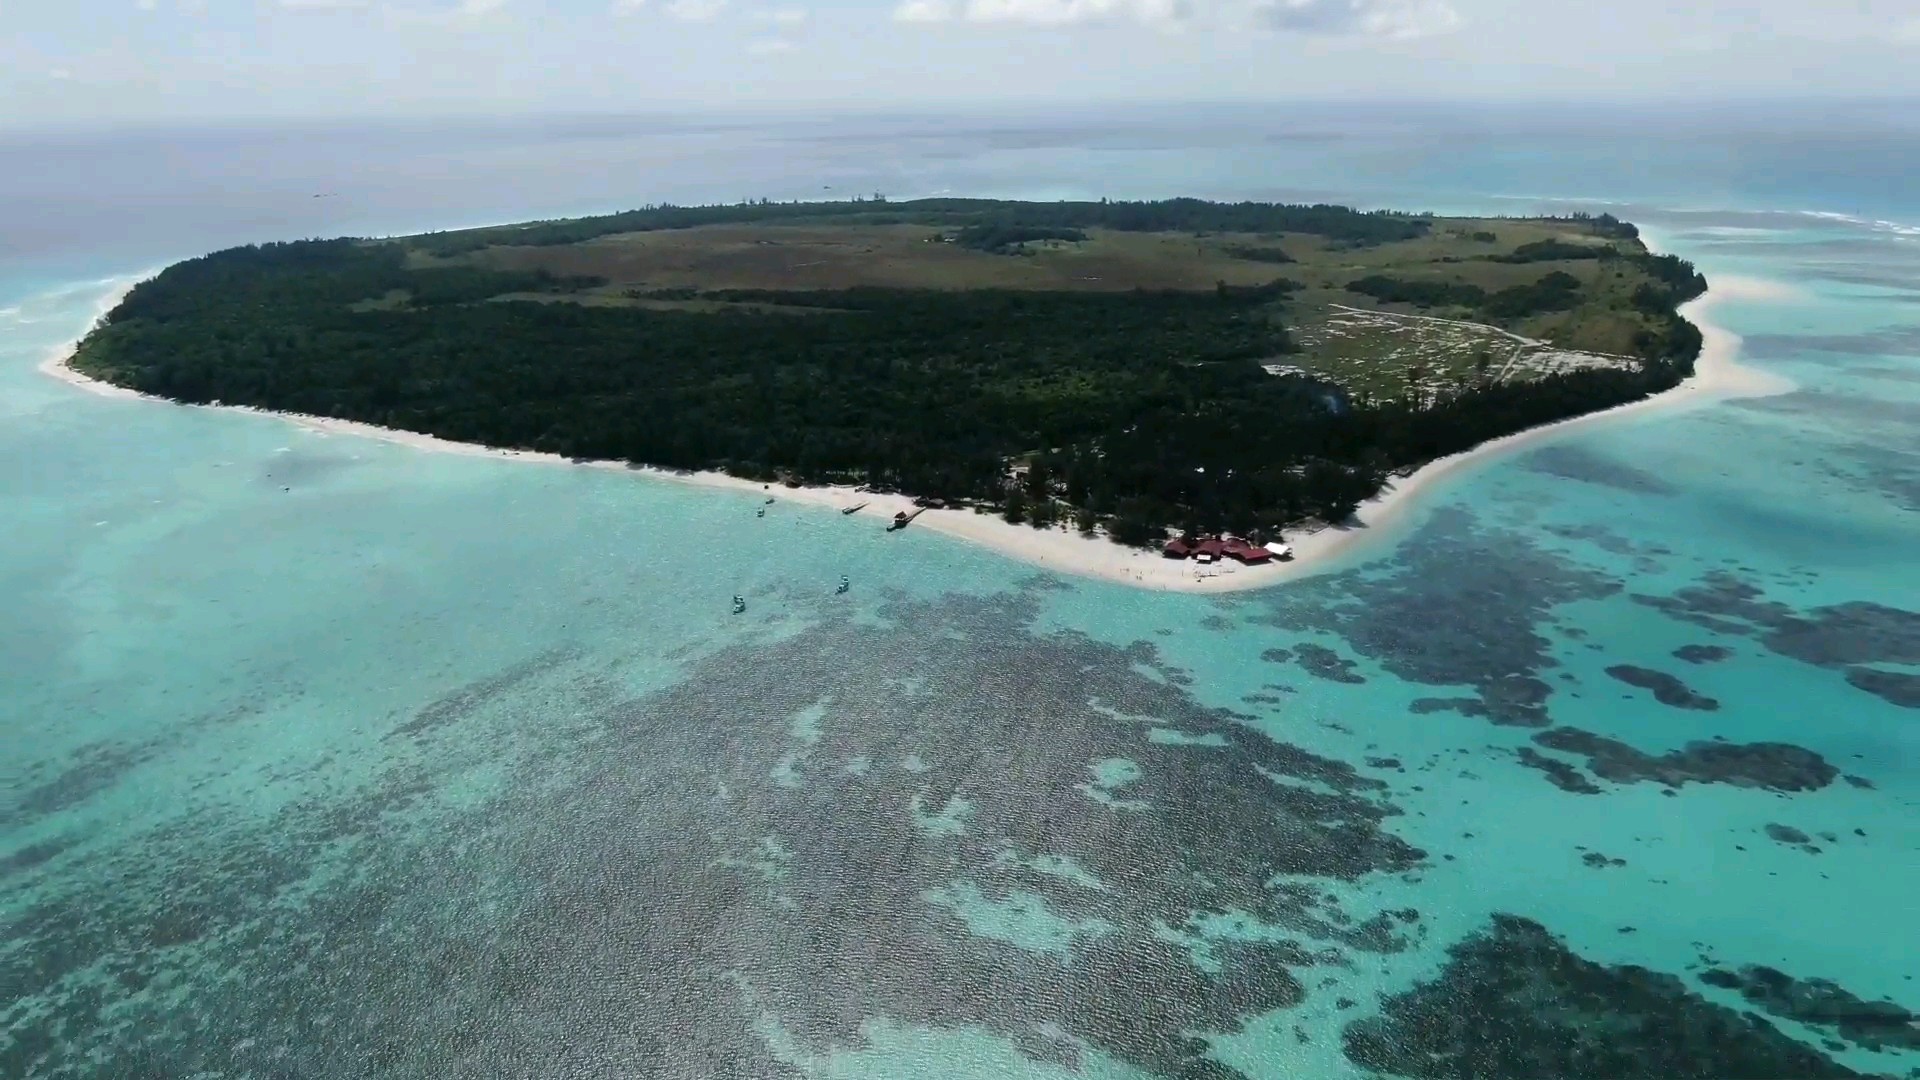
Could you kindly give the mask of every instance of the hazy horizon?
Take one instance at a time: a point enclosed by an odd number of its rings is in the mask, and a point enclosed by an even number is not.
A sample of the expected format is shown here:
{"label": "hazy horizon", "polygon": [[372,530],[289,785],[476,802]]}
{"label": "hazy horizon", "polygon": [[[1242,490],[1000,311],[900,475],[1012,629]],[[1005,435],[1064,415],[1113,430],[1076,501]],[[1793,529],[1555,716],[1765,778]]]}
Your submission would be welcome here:
{"label": "hazy horizon", "polygon": [[373,134],[427,130],[449,135],[479,135],[491,130],[520,132],[537,125],[549,134],[620,135],[639,130],[721,130],[781,123],[809,127],[949,122],[1020,130],[1150,127],[1176,121],[1289,128],[1298,137],[1352,133],[1326,126],[1360,121],[1437,131],[1522,130],[1530,124],[1563,132],[1575,123],[1592,132],[1657,134],[1712,124],[1733,133],[1836,134],[1920,131],[1920,88],[1906,95],[1645,98],[1503,100],[1437,97],[1216,99],[1202,98],[1117,99],[1098,101],[1055,99],[869,103],[846,101],[733,102],[697,106],[419,110],[374,114],[323,112],[279,115],[238,113],[195,116],[95,117],[76,121],[0,115],[0,140],[11,142],[87,140],[101,137],[310,131]]}
{"label": "hazy horizon", "polygon": [[[93,250],[170,262],[224,244],[342,235],[379,235],[615,211],[658,202],[695,203],[829,198],[877,192],[899,199],[928,195],[1144,198],[1180,195],[1340,203],[1407,210],[1444,209],[1465,195],[1577,197],[1597,205],[1627,200],[1673,207],[1682,193],[1661,177],[1689,176],[1686,198],[1717,189],[1720,208],[1826,212],[1908,221],[1905,180],[1920,170],[1920,112],[1875,103],[1660,107],[1454,105],[1427,103],[1296,103],[1283,107],[1163,104],[1022,110],[882,111],[775,117],[749,110],[630,114],[153,123],[135,127],[64,127],[0,133],[0,150],[34,167],[0,173],[0,266],[44,252]],[[1496,145],[1503,168],[1484,174],[1457,164]],[[423,215],[416,191],[433,190],[433,212]],[[967,159],[994,162],[992,170],[954,168]],[[1123,163],[1155,160],[1151,174]],[[1103,176],[1099,191],[1074,176]],[[1113,162],[1076,171],[1061,163]],[[222,192],[216,214],[204,200]],[[1005,175],[1029,177],[1010,189]]]}
{"label": "hazy horizon", "polygon": [[1905,98],[1920,95],[1920,71],[1910,61],[1920,37],[1920,13],[1903,0],[1854,0],[1841,8],[1765,0],[1708,0],[1677,12],[1648,0],[1620,0],[1600,17],[1573,3],[1511,0],[863,0],[825,5],[734,0],[75,0],[61,5],[7,6],[0,21],[0,125],[19,127],[285,118],[750,108],[765,111],[1089,105],[1150,101],[1271,103],[1359,98],[1484,102],[1679,102],[1792,96]]}

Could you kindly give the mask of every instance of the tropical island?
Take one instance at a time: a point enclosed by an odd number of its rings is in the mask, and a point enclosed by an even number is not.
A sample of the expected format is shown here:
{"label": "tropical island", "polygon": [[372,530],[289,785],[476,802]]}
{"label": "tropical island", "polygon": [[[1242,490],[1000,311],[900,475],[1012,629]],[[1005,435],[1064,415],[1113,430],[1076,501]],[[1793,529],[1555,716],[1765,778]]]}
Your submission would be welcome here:
{"label": "tropical island", "polygon": [[85,376],[184,403],[218,403],[351,421],[472,444],[675,470],[709,470],[768,484],[858,486],[1144,547],[1178,534],[1272,537],[1302,522],[1340,522],[1396,475],[1499,437],[1649,397],[1691,375],[1702,334],[1676,310],[1707,287],[1691,263],[1649,251],[1632,225],[1610,217],[1474,219],[1270,203],[875,199],[648,208],[604,216],[383,239],[312,240],[237,248],[178,263],[132,288],[79,345],[69,365]]}

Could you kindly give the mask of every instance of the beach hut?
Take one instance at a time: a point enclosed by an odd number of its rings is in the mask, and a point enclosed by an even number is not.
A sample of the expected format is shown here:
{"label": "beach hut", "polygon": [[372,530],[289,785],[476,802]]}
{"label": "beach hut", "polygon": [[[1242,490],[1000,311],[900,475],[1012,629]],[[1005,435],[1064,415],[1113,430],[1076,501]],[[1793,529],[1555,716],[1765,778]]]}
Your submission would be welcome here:
{"label": "beach hut", "polygon": [[1283,560],[1290,560],[1293,556],[1293,551],[1289,545],[1276,541],[1266,543],[1264,547],[1273,557]]}
{"label": "beach hut", "polygon": [[1193,554],[1193,547],[1185,539],[1175,538],[1166,542],[1163,548],[1164,557],[1172,559],[1187,559]]}
{"label": "beach hut", "polygon": [[1245,564],[1258,564],[1268,562],[1273,554],[1262,547],[1256,546],[1244,540],[1235,539],[1226,542],[1224,550],[1226,554]]}

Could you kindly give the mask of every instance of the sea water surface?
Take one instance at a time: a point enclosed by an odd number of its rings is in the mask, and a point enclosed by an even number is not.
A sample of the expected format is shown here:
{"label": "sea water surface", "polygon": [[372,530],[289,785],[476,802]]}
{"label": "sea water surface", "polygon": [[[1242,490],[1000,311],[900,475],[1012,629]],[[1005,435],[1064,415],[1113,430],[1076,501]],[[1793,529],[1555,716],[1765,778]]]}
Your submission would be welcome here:
{"label": "sea water surface", "polygon": [[[1903,181],[1920,139],[1891,125],[1684,118],[1555,137],[1548,119],[1419,126],[1345,112],[755,126],[582,122],[401,137],[390,130],[15,138],[42,163],[0,188],[0,1041],[4,1076],[1153,1077],[1906,1075],[1920,1067],[1920,922],[1920,224],[1920,197]],[[1476,465],[1434,489],[1383,544],[1308,581],[1220,598],[1158,594],[1048,575],[947,538],[799,507],[606,472],[434,454],[234,413],[97,397],[35,371],[125,276],[235,241],[430,228],[643,203],[873,192],[907,195],[1312,197],[1458,211],[1612,210],[1739,290],[1712,317],[1745,338],[1744,361],[1792,380],[1788,394],[1639,414]]]}

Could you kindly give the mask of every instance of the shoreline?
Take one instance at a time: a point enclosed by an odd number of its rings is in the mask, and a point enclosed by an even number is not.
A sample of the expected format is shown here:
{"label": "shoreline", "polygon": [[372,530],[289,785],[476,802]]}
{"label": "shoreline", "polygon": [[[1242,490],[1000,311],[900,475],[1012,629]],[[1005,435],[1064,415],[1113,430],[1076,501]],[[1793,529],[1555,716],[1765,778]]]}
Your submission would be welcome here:
{"label": "shoreline", "polygon": [[[1354,557],[1393,539],[1419,494],[1442,479],[1558,437],[1577,428],[1698,403],[1784,393],[1794,387],[1787,379],[1738,364],[1741,337],[1709,321],[1708,312],[1720,301],[1744,299],[1779,299],[1792,291],[1772,282],[1729,277],[1679,308],[1680,315],[1699,328],[1704,339],[1694,374],[1673,388],[1651,397],[1497,438],[1460,453],[1431,461],[1404,477],[1393,479],[1378,495],[1362,504],[1350,522],[1288,535],[1294,559],[1258,567],[1225,562],[1201,568],[1186,560],[1167,560],[1157,551],[1124,547],[1062,527],[1039,530],[971,510],[925,510],[913,525],[963,540],[1045,570],[1156,591],[1219,593],[1264,588],[1337,569],[1341,556]],[[276,418],[323,437],[338,435],[373,439],[426,451],[612,470],[679,484],[789,499],[803,504],[839,509],[865,502],[861,515],[867,521],[890,520],[895,512],[914,510],[911,496],[868,492],[846,486],[789,486],[710,472],[681,472],[614,461],[576,461],[556,454],[488,447],[348,420],[216,404],[183,407],[223,409]],[[177,402],[94,379],[69,366],[82,335],[52,351],[37,370],[100,397],[147,399],[180,407]],[[136,285],[159,271],[132,276],[96,304],[95,324]]]}

